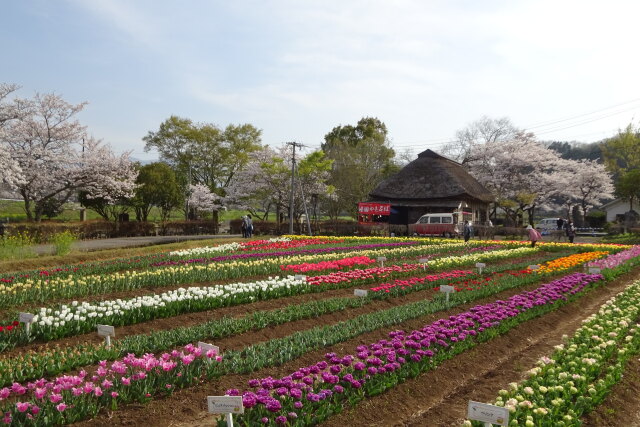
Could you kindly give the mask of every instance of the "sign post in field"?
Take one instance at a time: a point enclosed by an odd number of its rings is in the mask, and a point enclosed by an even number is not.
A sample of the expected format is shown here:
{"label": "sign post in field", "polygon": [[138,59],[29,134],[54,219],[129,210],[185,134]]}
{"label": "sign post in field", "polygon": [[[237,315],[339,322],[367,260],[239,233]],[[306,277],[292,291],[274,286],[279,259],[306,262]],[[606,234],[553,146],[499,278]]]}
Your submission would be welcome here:
{"label": "sign post in field", "polygon": [[507,408],[473,401],[469,401],[467,417],[470,420],[474,420],[484,422],[485,426],[489,427],[495,424],[503,426],[507,426],[509,422],[509,411]]}
{"label": "sign post in field", "polygon": [[214,414],[226,414],[226,419],[227,427],[233,427],[233,414],[244,414],[244,409],[242,400],[242,396],[207,396],[208,412]]}

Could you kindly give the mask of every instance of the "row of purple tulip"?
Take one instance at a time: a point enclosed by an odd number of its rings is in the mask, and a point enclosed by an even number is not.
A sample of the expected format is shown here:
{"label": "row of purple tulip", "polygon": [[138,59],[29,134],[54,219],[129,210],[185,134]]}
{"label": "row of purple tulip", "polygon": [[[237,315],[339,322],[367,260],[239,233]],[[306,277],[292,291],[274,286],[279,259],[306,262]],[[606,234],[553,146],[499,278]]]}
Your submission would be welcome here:
{"label": "row of purple tulip", "polygon": [[504,300],[474,307],[465,312],[439,320],[409,333],[402,330],[390,332],[388,338],[369,345],[358,346],[353,354],[339,356],[334,353],[328,353],[325,360],[300,369],[280,379],[270,377],[251,380],[248,384],[251,389],[242,393],[237,389],[228,390],[227,395],[242,395],[246,411],[239,421],[247,425],[274,424],[317,423],[346,403],[356,401],[366,396],[382,392],[408,376],[407,372],[417,373],[429,369],[440,360],[447,358],[447,352],[452,352],[454,346],[474,346],[474,337],[488,330],[493,330],[509,319],[535,308],[555,303],[579,292],[590,283],[602,280],[602,275],[594,274],[575,273],[541,286],[535,290],[521,293]]}

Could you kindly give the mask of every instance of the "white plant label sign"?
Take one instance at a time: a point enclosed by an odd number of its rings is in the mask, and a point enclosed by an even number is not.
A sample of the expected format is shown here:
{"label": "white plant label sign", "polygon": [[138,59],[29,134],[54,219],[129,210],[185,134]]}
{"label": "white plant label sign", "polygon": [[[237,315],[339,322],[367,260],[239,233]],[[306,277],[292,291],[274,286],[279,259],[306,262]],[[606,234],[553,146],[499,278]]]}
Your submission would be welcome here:
{"label": "white plant label sign", "polygon": [[357,297],[365,297],[368,295],[368,291],[366,290],[359,289],[355,289],[354,291],[354,295]]}
{"label": "white plant label sign", "polygon": [[19,322],[24,323],[25,325],[25,331],[28,337],[30,335],[30,331],[31,323],[33,322],[34,314],[22,312],[20,312],[19,315]]}
{"label": "white plant label sign", "polygon": [[28,324],[33,322],[34,314],[22,312],[20,313],[19,314],[19,322],[22,323]]}
{"label": "white plant label sign", "polygon": [[244,409],[242,400],[242,396],[207,396],[208,412],[214,414],[244,414]]}
{"label": "white plant label sign", "polygon": [[509,412],[507,408],[497,406],[473,401],[469,401],[468,408],[467,418],[471,420],[481,421],[486,423],[497,424],[503,426],[507,426],[509,422]]}
{"label": "white plant label sign", "polygon": [[217,356],[221,353],[219,347],[212,344],[207,343],[203,342],[197,342],[197,347],[201,350],[203,355],[207,355],[206,354],[209,350],[213,350]]}
{"label": "white plant label sign", "polygon": [[482,274],[482,270],[486,267],[486,264],[484,263],[479,263],[481,262],[477,263],[476,264],[476,268],[480,269],[479,270],[479,273]]}
{"label": "white plant label sign", "polygon": [[98,335],[105,337],[115,337],[115,329],[113,326],[107,325],[97,325],[97,331]]}
{"label": "white plant label sign", "polygon": [[538,264],[534,265],[530,265],[527,267],[531,270],[538,270],[540,267],[540,265],[536,265]]}
{"label": "white plant label sign", "polygon": [[588,269],[588,273],[591,274],[600,274],[601,272],[601,268],[597,267],[589,266]]}
{"label": "white plant label sign", "polygon": [[307,275],[295,275],[294,278],[296,280],[302,280],[302,281],[306,280]]}
{"label": "white plant label sign", "polygon": [[453,292],[455,292],[455,290],[454,286],[448,285],[444,285],[440,286],[440,292],[442,292],[446,294],[446,301],[448,304],[449,300],[449,295]]}

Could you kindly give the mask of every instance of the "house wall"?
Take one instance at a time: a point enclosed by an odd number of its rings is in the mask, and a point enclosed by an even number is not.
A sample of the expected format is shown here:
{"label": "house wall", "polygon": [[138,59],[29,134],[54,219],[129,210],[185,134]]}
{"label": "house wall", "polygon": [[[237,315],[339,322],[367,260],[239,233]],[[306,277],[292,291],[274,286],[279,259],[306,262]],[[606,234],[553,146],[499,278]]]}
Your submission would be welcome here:
{"label": "house wall", "polygon": [[[629,201],[617,201],[615,202],[605,208],[606,214],[606,218],[607,222],[612,222],[616,220],[616,215],[621,215],[625,213],[629,210]],[[635,205],[634,208],[635,210]]]}

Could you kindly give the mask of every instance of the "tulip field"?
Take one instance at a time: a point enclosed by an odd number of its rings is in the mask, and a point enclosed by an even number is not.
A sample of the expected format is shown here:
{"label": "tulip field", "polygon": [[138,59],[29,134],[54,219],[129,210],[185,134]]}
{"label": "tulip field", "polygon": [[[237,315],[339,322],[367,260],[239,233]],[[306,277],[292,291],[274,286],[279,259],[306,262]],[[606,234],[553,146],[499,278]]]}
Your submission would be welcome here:
{"label": "tulip field", "polygon": [[227,425],[225,417],[207,411],[207,396],[238,396],[244,412],[233,416],[234,426],[486,425],[466,413],[470,399],[503,408],[509,415],[506,424],[532,426],[585,425],[616,410],[623,426],[640,406],[639,400],[611,410],[609,400],[621,392],[624,375],[640,359],[640,246],[540,242],[534,249],[525,242],[415,238],[287,236],[195,248],[129,258],[102,260],[39,270],[0,273],[0,422],[14,426],[79,425]]}

